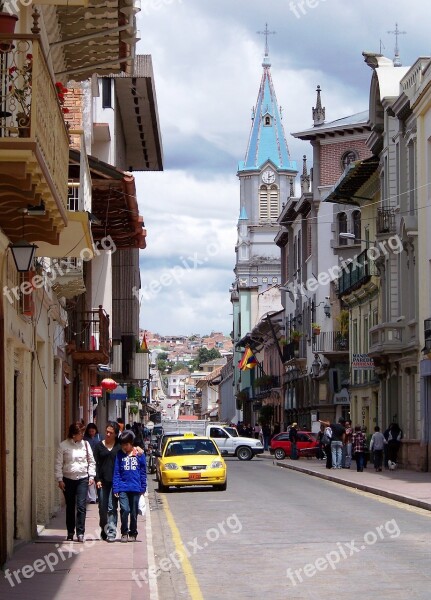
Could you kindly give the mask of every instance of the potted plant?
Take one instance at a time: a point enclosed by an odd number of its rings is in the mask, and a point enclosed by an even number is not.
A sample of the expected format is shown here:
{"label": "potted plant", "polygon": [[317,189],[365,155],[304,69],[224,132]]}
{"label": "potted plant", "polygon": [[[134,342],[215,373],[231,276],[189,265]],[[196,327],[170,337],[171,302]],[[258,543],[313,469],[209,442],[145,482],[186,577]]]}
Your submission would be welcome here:
{"label": "potted plant", "polygon": [[294,329],[290,333],[290,337],[293,343],[299,344],[299,341],[303,335],[302,332],[299,331]]}
{"label": "potted plant", "polygon": [[[15,26],[19,16],[4,11],[6,2],[0,0],[0,34],[13,34],[15,30]],[[9,47],[8,43],[5,45]],[[0,46],[4,46],[1,43]]]}
{"label": "potted plant", "polygon": [[315,335],[320,335],[321,329],[321,325],[317,323],[313,323],[311,324],[312,334]]}
{"label": "potted plant", "polygon": [[346,350],[348,347],[349,322],[349,310],[343,309],[340,313],[336,318],[339,328],[339,330],[336,335],[336,342],[339,350]]}

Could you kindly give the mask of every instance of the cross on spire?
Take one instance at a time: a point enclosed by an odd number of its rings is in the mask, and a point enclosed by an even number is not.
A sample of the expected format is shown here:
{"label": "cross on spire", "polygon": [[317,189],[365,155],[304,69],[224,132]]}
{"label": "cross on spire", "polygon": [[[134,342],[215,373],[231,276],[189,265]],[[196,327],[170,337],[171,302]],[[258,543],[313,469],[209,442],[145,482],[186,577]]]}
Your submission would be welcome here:
{"label": "cross on spire", "polygon": [[268,28],[268,23],[266,23],[265,26],[265,30],[263,31],[258,31],[257,34],[264,35],[265,35],[265,58],[269,56],[268,37],[269,35],[276,34],[276,31],[269,31]]}
{"label": "cross on spire", "polygon": [[394,62],[394,66],[401,66],[402,64],[400,60],[399,53],[398,40],[398,36],[407,33],[406,31],[401,31],[398,29],[398,25],[396,22],[395,30],[393,31],[387,31],[388,34],[394,34],[395,36],[395,51]]}

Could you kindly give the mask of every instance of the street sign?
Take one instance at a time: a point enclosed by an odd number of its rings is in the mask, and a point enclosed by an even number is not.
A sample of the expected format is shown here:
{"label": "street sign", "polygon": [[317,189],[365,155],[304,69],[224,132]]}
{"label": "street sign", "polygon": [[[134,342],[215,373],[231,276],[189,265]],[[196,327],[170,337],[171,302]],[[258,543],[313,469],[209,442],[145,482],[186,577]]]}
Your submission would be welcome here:
{"label": "street sign", "polygon": [[153,430],[155,425],[153,421],[148,421],[145,425],[146,428],[150,431],[152,431]]}
{"label": "street sign", "polygon": [[101,397],[103,396],[103,392],[102,387],[98,386],[90,386],[90,395],[94,397]]}

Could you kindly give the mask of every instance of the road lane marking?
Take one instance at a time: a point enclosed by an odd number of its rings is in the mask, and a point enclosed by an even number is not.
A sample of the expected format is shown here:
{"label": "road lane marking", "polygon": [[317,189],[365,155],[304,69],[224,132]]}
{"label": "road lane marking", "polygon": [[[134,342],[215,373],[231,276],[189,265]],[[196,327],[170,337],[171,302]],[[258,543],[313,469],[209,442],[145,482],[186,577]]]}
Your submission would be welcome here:
{"label": "road lane marking", "polygon": [[171,530],[173,542],[174,542],[175,549],[183,558],[181,563],[187,586],[189,590],[191,600],[204,600],[200,587],[195,575],[191,564],[184,552],[184,548],[185,546],[182,541],[181,535],[177,527],[173,516],[170,510],[167,499],[164,498],[163,506],[166,516],[167,521]]}

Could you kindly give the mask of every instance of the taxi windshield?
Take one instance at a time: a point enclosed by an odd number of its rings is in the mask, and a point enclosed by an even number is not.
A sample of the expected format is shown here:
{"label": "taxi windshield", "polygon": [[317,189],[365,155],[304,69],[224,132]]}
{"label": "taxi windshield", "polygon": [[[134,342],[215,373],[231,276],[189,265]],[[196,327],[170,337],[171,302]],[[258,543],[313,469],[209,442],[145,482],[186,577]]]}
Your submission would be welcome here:
{"label": "taxi windshield", "polygon": [[199,454],[218,455],[219,453],[217,448],[211,440],[202,440],[190,438],[182,440],[173,440],[168,442],[164,456],[173,456],[192,455]]}

